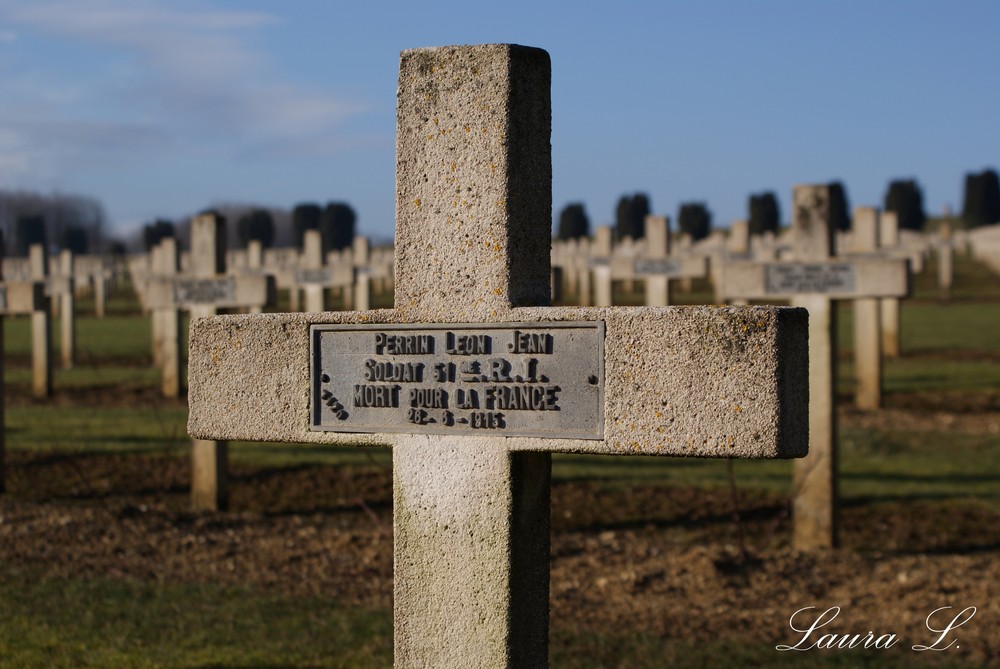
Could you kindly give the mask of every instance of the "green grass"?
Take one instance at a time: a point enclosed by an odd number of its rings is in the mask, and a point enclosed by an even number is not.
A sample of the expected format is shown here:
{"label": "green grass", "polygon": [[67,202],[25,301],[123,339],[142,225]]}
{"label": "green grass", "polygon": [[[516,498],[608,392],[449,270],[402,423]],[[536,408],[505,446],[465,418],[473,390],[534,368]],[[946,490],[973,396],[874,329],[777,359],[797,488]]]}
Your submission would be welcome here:
{"label": "green grass", "polygon": [[[78,389],[98,387],[118,386],[122,384],[135,384],[157,386],[160,382],[160,373],[151,367],[132,367],[84,366],[80,363],[70,369],[61,369],[59,358],[53,358],[53,387],[60,389]],[[27,365],[4,369],[4,378],[6,383],[27,388],[32,384],[32,371]]]}
{"label": "green grass", "polygon": [[[909,356],[949,351],[1000,351],[1000,302],[939,304],[932,303],[910,302],[904,300],[901,306],[900,317],[901,323],[900,332],[902,353]],[[842,351],[853,351],[854,340],[852,302],[843,302],[838,304],[838,344]]]}
{"label": "green grass", "polygon": [[[970,435],[939,432],[902,432],[841,429],[839,436],[841,467],[840,485],[842,498],[872,500],[906,499],[977,498],[1000,510],[1000,435]],[[556,481],[590,480],[612,488],[625,489],[637,485],[688,486],[719,488],[729,485],[725,461],[710,459],[667,458],[646,456],[618,457],[555,454],[553,458],[553,476]],[[737,487],[791,494],[793,461],[736,460],[732,465]]]}
{"label": "green grass", "polygon": [[392,621],[390,612],[341,608],[336,601],[288,597],[214,585],[170,585],[114,579],[38,579],[31,574],[3,569],[0,577],[0,666],[29,668],[126,667],[350,667],[360,669],[391,666]]}
{"label": "green grass", "polygon": [[369,466],[382,468],[391,467],[392,456],[390,448],[284,444],[261,442],[233,442],[229,451],[231,460],[256,466],[277,468],[306,465],[331,465],[357,467]]}
{"label": "green grass", "polygon": [[977,499],[1000,510],[1000,435],[932,432],[871,431],[847,428],[840,433],[841,476],[840,481],[842,495],[845,500],[862,499],[874,501],[896,499]]}
{"label": "green grass", "polygon": [[981,303],[930,304],[904,302],[901,312],[901,345],[904,353],[951,350],[972,350],[995,351],[1000,349],[1000,302]]}
{"label": "green grass", "polygon": [[156,453],[185,451],[189,442],[185,428],[186,410],[179,407],[113,408],[94,409],[83,407],[63,407],[56,410],[45,406],[8,407],[6,414],[7,448],[11,450],[111,453],[115,452]]}
{"label": "green grass", "polygon": [[[102,360],[141,359],[149,360],[151,355],[151,331],[150,320],[137,315],[109,315],[102,319],[79,312],[76,319],[77,353],[80,357],[98,362]],[[25,317],[4,318],[4,353],[9,356],[31,356],[31,318]],[[59,347],[60,319],[56,318],[52,320],[53,353],[57,354]]]}
{"label": "green grass", "polygon": [[[0,666],[30,669],[93,667],[151,668],[166,667],[238,668],[261,667],[367,669],[392,665],[392,612],[344,607],[328,599],[292,597],[245,589],[204,584],[171,585],[122,579],[51,579],[0,567]],[[747,643],[725,638],[697,643],[624,630],[608,631],[602,634],[582,633],[553,619],[550,640],[550,666],[583,669],[613,668],[632,669],[764,666],[833,669],[844,667],[884,667],[903,669],[916,665],[946,668],[968,666],[952,658],[919,656],[901,645],[883,652],[853,650],[781,654],[768,642]]]}

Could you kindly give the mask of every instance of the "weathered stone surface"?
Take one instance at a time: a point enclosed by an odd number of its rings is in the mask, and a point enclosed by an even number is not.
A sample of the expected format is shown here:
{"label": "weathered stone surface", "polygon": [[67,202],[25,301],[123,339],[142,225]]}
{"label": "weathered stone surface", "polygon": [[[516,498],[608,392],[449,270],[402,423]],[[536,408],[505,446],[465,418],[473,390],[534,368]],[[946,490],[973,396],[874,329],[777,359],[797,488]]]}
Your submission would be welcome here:
{"label": "weathered stone surface", "polygon": [[[549,451],[752,457],[792,456],[805,452],[805,311],[770,308],[714,309],[574,309],[541,307],[549,302],[551,194],[549,58],[541,51],[507,44],[405,51],[401,57],[397,130],[396,306],[394,310],[242,316],[192,320],[189,430],[198,437],[393,446],[394,500],[395,664],[399,667],[543,667],[547,658]],[[603,440],[394,434],[348,434],[309,431],[310,325],[317,323],[534,323],[552,321],[602,321],[605,326]]]}
{"label": "weathered stone surface", "polygon": [[[794,457],[806,452],[807,427],[794,419],[803,416],[807,399],[805,342],[793,338],[806,324],[806,312],[767,307],[668,307],[660,308],[525,308],[504,310],[494,322],[532,322],[556,320],[605,321],[605,440],[599,441],[510,438],[510,449],[613,453],[749,457]],[[332,312],[320,314],[240,315],[194,320],[190,329],[189,431],[196,437],[291,442],[391,445],[395,439],[388,435],[349,435],[309,432],[309,325],[316,323],[412,323],[396,309],[364,312]],[[472,322],[466,312],[455,313],[455,322]]]}
{"label": "weathered stone surface", "polygon": [[[550,90],[549,55],[543,50],[512,45],[486,45],[405,51],[401,56],[397,122],[396,265],[396,308],[414,322],[432,320],[474,322],[493,321],[508,305],[548,304],[551,205]],[[511,271],[514,254],[538,261],[518,264],[516,273]],[[478,296],[471,305],[464,296],[473,293]]]}

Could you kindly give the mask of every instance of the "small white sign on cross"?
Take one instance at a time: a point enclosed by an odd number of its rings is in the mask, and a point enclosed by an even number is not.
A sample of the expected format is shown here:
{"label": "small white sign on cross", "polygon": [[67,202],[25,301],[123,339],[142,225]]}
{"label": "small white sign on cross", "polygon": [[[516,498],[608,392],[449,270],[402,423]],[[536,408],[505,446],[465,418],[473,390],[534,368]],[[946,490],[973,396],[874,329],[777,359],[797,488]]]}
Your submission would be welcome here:
{"label": "small white sign on cross", "polygon": [[543,50],[510,45],[485,45],[412,50],[402,53],[398,88],[395,309],[371,311],[229,316],[194,320],[190,332],[190,431],[195,437],[393,447],[395,663],[397,667],[539,667],[547,664],[550,452],[761,458],[802,456],[806,449],[806,311],[773,307],[548,308],[551,238],[550,62]]}

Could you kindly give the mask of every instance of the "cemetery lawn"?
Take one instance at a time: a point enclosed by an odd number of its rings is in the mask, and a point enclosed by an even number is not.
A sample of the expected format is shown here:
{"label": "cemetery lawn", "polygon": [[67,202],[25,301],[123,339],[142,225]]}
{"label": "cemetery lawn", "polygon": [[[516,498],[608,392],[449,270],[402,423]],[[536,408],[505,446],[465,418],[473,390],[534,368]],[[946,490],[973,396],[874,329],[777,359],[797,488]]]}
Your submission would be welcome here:
{"label": "cemetery lawn", "polygon": [[[1000,280],[959,255],[952,300],[943,302],[933,286],[933,263],[915,285],[915,299],[903,305],[903,357],[886,363],[886,410],[869,414],[852,410],[850,308],[841,308],[840,420],[842,549],[812,556],[789,549],[791,462],[553,456],[551,663],[553,667],[771,666],[824,667],[997,666],[1000,652],[1000,390]],[[30,398],[28,319],[5,321],[6,434],[8,494],[0,498],[0,667],[386,667],[391,665],[391,456],[383,449],[232,444],[230,512],[196,514],[187,511],[188,449],[185,402],[160,399],[157,373],[150,368],[149,326],[129,299],[115,298],[102,321],[81,310],[77,368],[55,371],[55,396],[46,403]],[[773,646],[797,642],[787,618],[801,607],[842,607],[835,632],[897,633],[902,640],[891,650],[778,653]],[[923,618],[941,606],[979,606],[977,615],[957,633],[960,647],[941,653],[915,653],[910,645],[930,642]]]}

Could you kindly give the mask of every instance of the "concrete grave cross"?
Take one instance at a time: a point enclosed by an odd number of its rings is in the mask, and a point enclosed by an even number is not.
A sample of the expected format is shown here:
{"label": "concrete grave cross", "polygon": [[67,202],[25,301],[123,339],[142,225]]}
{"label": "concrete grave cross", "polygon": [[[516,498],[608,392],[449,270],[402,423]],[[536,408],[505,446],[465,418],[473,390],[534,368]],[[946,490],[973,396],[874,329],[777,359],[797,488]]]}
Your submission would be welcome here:
{"label": "concrete grave cross", "polygon": [[644,256],[635,258],[630,268],[635,275],[645,279],[645,305],[650,306],[668,306],[672,300],[671,280],[676,279],[687,279],[703,277],[707,274],[708,263],[705,257],[690,255],[670,258],[669,218],[662,216],[646,216],[645,223],[646,251]]}
{"label": "concrete grave cross", "polygon": [[[44,309],[35,309],[31,311],[32,351],[32,361],[33,379],[32,390],[33,396],[39,399],[49,397],[52,393],[52,370],[50,346],[52,325],[49,311],[51,301],[46,294]],[[34,244],[29,247],[29,262],[31,282],[42,282],[43,288],[48,279],[48,258],[43,245]]]}
{"label": "concrete grave cross", "polygon": [[[854,316],[854,347],[856,387],[855,394],[855,405],[861,410],[873,410],[881,408],[882,390],[882,346],[879,296],[862,296],[853,300]],[[879,211],[871,207],[856,207],[853,213],[851,255],[875,257],[879,252]]]}
{"label": "concrete grave cross", "polygon": [[[883,356],[894,359],[900,356],[900,299],[896,297],[887,297],[879,299],[879,304],[881,331],[881,348]],[[899,244],[899,238],[898,215],[894,212],[882,211],[879,217],[879,243],[881,248],[896,248]],[[915,266],[910,268],[916,270]]]}
{"label": "concrete grave cross", "polygon": [[[259,239],[252,239],[248,241],[246,251],[246,274],[264,274],[264,260],[263,245]],[[250,313],[261,313],[263,310],[263,305],[251,305],[247,310]]]}
{"label": "concrete grave cross", "polygon": [[[3,281],[2,270],[2,263],[0,263],[0,316],[31,314],[33,319],[33,349],[35,353],[35,373],[33,386],[35,397],[48,395],[51,384],[51,370],[48,364],[49,332],[47,327],[49,302],[45,292],[46,285],[44,281],[37,280],[23,281]],[[3,356],[0,356],[0,493],[5,492],[5,419],[3,398],[4,392],[4,371]],[[34,328],[36,313],[46,322],[41,329]],[[2,319],[0,319],[0,352],[4,344]],[[0,233],[0,259],[5,255],[2,233]],[[37,352],[40,347],[45,354],[40,367]]]}
{"label": "concrete grave cross", "polygon": [[[182,387],[181,332],[181,315],[177,305],[168,303],[151,309],[153,348],[154,364],[161,369],[161,390],[164,397],[173,398],[179,397]],[[161,281],[170,282],[176,280],[180,263],[176,239],[172,237],[165,237],[150,251],[152,270]]]}
{"label": "concrete grave cross", "polygon": [[645,306],[668,306],[671,302],[671,280],[705,277],[708,266],[707,259],[701,256],[686,255],[682,257],[670,257],[669,218],[649,215],[645,219],[645,253],[615,254],[611,251],[611,227],[605,226],[598,227],[590,266],[593,274],[594,306],[613,306],[612,289],[613,280],[631,281],[637,277],[645,280]]}
{"label": "concrete grave cross", "polygon": [[[188,309],[194,316],[200,314],[205,315],[221,309],[249,308],[271,304],[274,300],[275,288],[273,276],[263,275],[224,276],[225,268],[225,245],[217,239],[216,227],[224,225],[224,219],[214,214],[204,214],[192,220],[191,259],[191,275],[163,276],[152,276],[146,286],[146,307],[151,310]],[[218,255],[217,248],[222,248],[222,256]]]}
{"label": "concrete grave cross", "polygon": [[749,222],[745,219],[733,220],[730,226],[726,249],[729,258],[745,258],[749,257],[751,249],[750,232]]}
{"label": "concrete grave cross", "polygon": [[762,458],[802,456],[806,448],[806,312],[776,307],[548,308],[551,240],[550,65],[545,51],[508,44],[407,50],[401,57],[397,112],[396,277],[395,308],[375,311],[227,316],[193,321],[190,330],[189,430],[194,437],[393,447],[395,663],[397,667],[542,667],[547,663],[550,452]]}
{"label": "concrete grave cross", "polygon": [[[193,318],[214,316],[222,308],[252,308],[273,304],[275,291],[274,276],[261,274],[226,277],[225,219],[217,214],[209,213],[195,217],[191,222],[190,266],[188,275],[177,275],[178,259],[176,240],[167,237],[157,246],[152,269],[155,273],[146,284],[147,305],[153,316],[153,348],[162,372],[162,391],[166,397],[177,397],[181,386],[181,350],[179,338],[180,309],[187,309]],[[192,445],[192,507],[201,510],[212,510],[225,507],[227,496],[227,445],[220,441],[195,439]]]}
{"label": "concrete grave cross", "polygon": [[58,254],[58,269],[46,278],[46,294],[49,298],[53,316],[58,315],[60,319],[60,344],[61,360],[63,368],[68,369],[73,368],[75,361],[76,335],[75,314],[75,298],[76,284],[74,275],[75,259],[72,251],[64,249]]}
{"label": "concrete grave cross", "polygon": [[[832,306],[833,300],[896,296],[905,296],[909,291],[907,262],[902,260],[867,257],[844,260],[832,257],[834,231],[830,211],[829,186],[798,186],[794,189],[792,235],[796,262],[737,262],[726,265],[722,274],[721,295],[728,299],[752,300],[789,299],[793,305],[808,308],[809,315],[809,456],[796,462],[793,508],[795,546],[805,550],[836,546],[837,465],[834,385],[836,313]],[[862,309],[857,315],[878,320],[877,309]],[[860,332],[872,332],[870,323],[859,325]]]}

